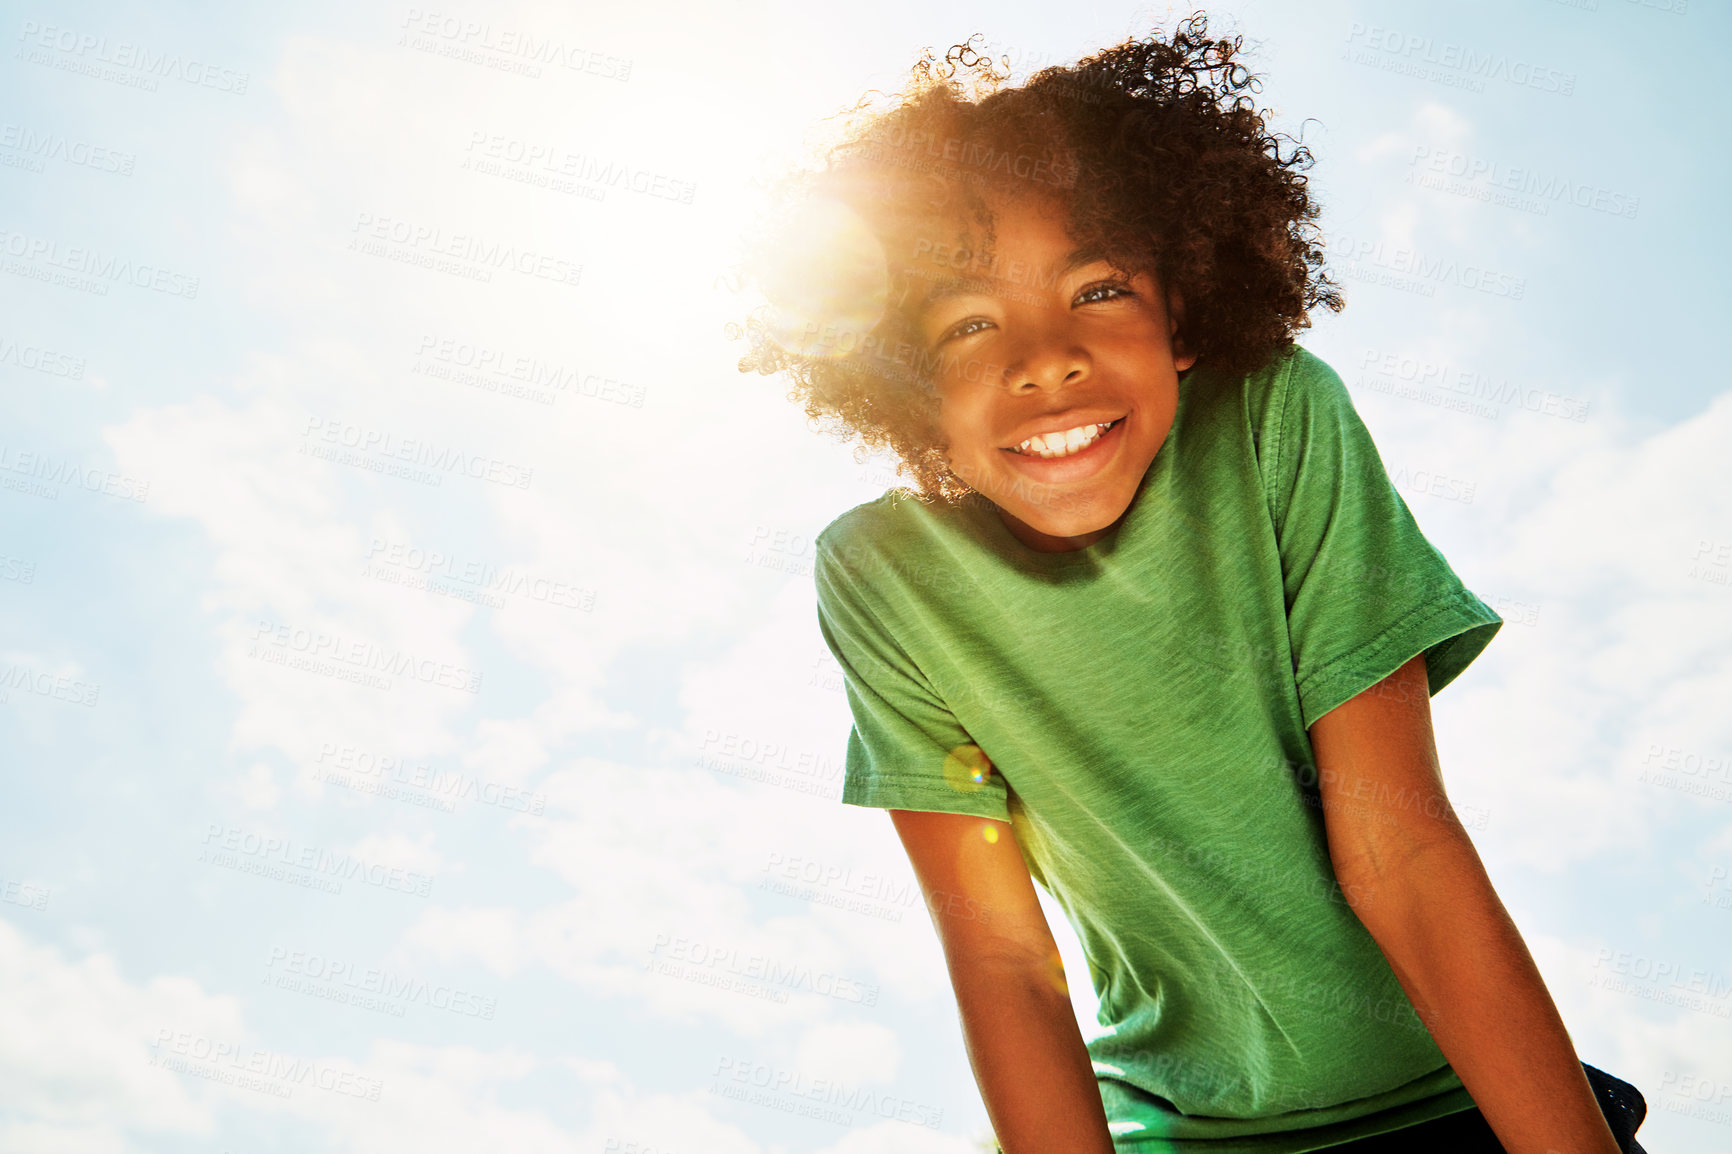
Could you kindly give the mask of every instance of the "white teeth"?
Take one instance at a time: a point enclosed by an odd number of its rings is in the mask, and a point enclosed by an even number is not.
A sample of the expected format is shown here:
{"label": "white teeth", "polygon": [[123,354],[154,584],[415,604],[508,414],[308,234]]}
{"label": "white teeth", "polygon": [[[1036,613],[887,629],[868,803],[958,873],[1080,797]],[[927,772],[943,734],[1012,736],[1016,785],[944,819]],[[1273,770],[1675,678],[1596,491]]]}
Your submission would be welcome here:
{"label": "white teeth", "polygon": [[1017,448],[1019,452],[1048,459],[1070,455],[1092,444],[1109,426],[1111,422],[1080,426],[1064,431],[1037,435],[1021,443]]}

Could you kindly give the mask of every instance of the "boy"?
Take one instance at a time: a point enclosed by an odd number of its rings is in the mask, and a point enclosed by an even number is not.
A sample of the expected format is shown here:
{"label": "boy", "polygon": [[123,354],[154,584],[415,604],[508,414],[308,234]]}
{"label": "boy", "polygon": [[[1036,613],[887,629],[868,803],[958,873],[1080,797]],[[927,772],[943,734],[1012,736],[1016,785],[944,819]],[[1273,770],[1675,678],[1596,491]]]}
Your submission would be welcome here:
{"label": "boy", "polygon": [[[1255,82],[1195,16],[1167,41],[1130,42],[1007,91],[967,47],[920,67],[901,104],[858,125],[809,192],[807,260],[773,274],[746,367],[789,373],[808,411],[899,455],[924,499],[895,491],[841,515],[819,537],[815,574],[821,632],[844,673],[852,715],[843,801],[890,810],[943,944],[972,1066],[1001,1148],[1009,1154],[1436,1150],[1630,1154],[1645,1107],[1634,1088],[1580,1062],[1541,978],[1444,795],[1430,726],[1429,697],[1462,672],[1502,625],[1421,534],[1334,372],[1291,342],[1310,308],[1342,305],[1321,267],[1301,148],[1284,154],[1245,94]],[[1050,891],[1079,933],[1108,1034],[1084,1046],[1033,882]]]}

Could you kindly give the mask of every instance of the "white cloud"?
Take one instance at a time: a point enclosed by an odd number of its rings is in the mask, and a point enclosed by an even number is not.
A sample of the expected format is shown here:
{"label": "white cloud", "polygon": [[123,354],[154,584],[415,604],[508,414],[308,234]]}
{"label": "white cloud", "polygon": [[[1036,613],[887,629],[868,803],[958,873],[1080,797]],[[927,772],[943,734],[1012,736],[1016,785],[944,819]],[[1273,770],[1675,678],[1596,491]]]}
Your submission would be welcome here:
{"label": "white cloud", "polygon": [[[1661,943],[1633,949],[1617,943],[1571,943],[1548,933],[1523,933],[1569,1032],[1580,1059],[1636,1086],[1647,1100],[1650,1119],[1656,1119],[1663,1088],[1675,1088],[1681,1075],[1715,1080],[1732,1068],[1732,1031],[1727,1030],[1725,982],[1731,977],[1722,966],[1723,953],[1693,958],[1676,957]],[[1705,994],[1706,984],[1691,988],[1698,970],[1720,982],[1720,995]],[[1658,964],[1675,968],[1660,978],[1650,977]],[[1695,1002],[1695,1008],[1678,1005],[1679,1001]]]}
{"label": "white cloud", "polygon": [[233,783],[232,792],[245,808],[253,810],[270,810],[276,806],[281,796],[281,791],[276,784],[274,770],[269,765],[262,762],[255,762]]}
{"label": "white cloud", "polygon": [[1498,548],[1478,561],[1496,573],[1487,584],[1542,591],[1537,626],[1506,624],[1483,657],[1435,706],[1450,728],[1446,779],[1489,810],[1497,843],[1538,869],[1559,871],[1598,855],[1642,850],[1689,833],[1713,803],[1639,778],[1653,746],[1691,750],[1701,755],[1732,747],[1732,723],[1720,688],[1732,681],[1732,599],[1727,588],[1688,576],[1693,548],[1717,526],[1732,524],[1732,493],[1714,475],[1715,454],[1732,436],[1732,394],[1724,394],[1691,419],[1641,438],[1614,413],[1603,414],[1597,435],[1580,438],[1569,457],[1524,465],[1512,442],[1506,470],[1511,495]]}
{"label": "white cloud", "polygon": [[709,1107],[719,1100],[700,1091],[681,1093],[658,1092],[635,1089],[612,1063],[571,1059],[568,1065],[591,1090],[590,1119],[585,1129],[583,1148],[604,1151],[636,1150],[642,1154],[696,1154],[701,1151],[719,1154],[760,1154],[762,1147],[738,1128],[713,1117]]}
{"label": "white cloud", "polygon": [[[750,1037],[778,1027],[813,1022],[861,1005],[884,980],[873,963],[915,934],[931,935],[923,919],[896,924],[847,913],[832,917],[792,907],[784,913],[754,914],[752,898],[776,843],[774,830],[813,825],[815,804],[806,798],[717,782],[693,770],[645,769],[585,758],[547,778],[547,817],[519,824],[532,841],[531,859],[571,887],[571,897],[530,910],[475,908],[430,910],[406,933],[402,945],[448,961],[474,957],[503,975],[518,974],[530,960],[600,996],[628,995],[677,1020],[715,1019]],[[876,950],[863,956],[857,945],[876,938]]]}
{"label": "white cloud", "polygon": [[1395,156],[1405,161],[1415,157],[1419,149],[1461,152],[1473,135],[1473,125],[1461,111],[1436,100],[1424,102],[1414,111],[1407,126],[1400,130],[1381,133],[1371,138],[1354,150],[1354,156],[1361,161],[1375,160],[1387,156]]}
{"label": "white cloud", "polygon": [[[241,702],[234,724],[235,739],[243,748],[277,747],[301,765],[311,765],[324,742],[351,741],[365,748],[405,755],[443,751],[455,743],[449,727],[475,697],[401,673],[389,677],[389,691],[356,685],[338,675],[366,674],[365,662],[382,654],[394,663],[404,655],[457,667],[473,665],[459,634],[474,609],[449,599],[407,598],[400,589],[355,575],[366,550],[360,533],[343,513],[339,487],[326,470],[338,468],[296,453],[296,438],[307,416],[282,399],[259,399],[243,409],[204,396],[188,404],[140,411],[105,434],[123,469],[153,478],[151,504],[158,513],[198,520],[218,554],[205,606],[221,614],[219,669]],[[288,660],[322,660],[321,671],[289,667]]]}
{"label": "white cloud", "polygon": [[814,1076],[855,1084],[866,1083],[889,1083],[895,1079],[901,1059],[901,1048],[894,1032],[877,1023],[851,1021],[823,1023],[807,1028],[797,1045],[795,1059],[799,1069]]}
{"label": "white cloud", "polygon": [[464,1154],[485,1149],[521,1151],[525,1154],[566,1154],[573,1149],[573,1135],[538,1111],[503,1104],[517,1084],[537,1070],[539,1063],[531,1055],[510,1049],[484,1051],[461,1045],[419,1046],[391,1040],[375,1040],[365,1062],[366,1074],[381,1084],[377,1101],[330,1094],[296,1094],[295,1113],[322,1126],[333,1149],[382,1154]]}
{"label": "white cloud", "polygon": [[214,1130],[214,1111],[207,1097],[169,1071],[152,1064],[152,1044],[162,1030],[192,1032],[215,1038],[240,1034],[240,1007],[234,998],[209,994],[186,977],[160,976],[141,985],[127,980],[109,954],[95,954],[77,962],[65,960],[54,947],[35,944],[8,922],[0,921],[0,1115],[0,1149],[107,1151],[132,1149],[125,1135],[133,1131],[209,1136]]}
{"label": "white cloud", "polygon": [[354,843],[350,851],[353,856],[369,864],[375,863],[428,875],[436,875],[448,865],[433,844],[434,834],[424,831],[414,839],[400,832],[368,834]]}
{"label": "white cloud", "polygon": [[[263,1044],[256,1047],[313,1073],[273,1078],[293,1091],[282,1097],[248,1090],[219,1075],[247,1071],[255,1045],[236,998],[210,994],[185,977],[162,976],[141,984],[128,981],[105,953],[67,962],[56,949],[33,943],[6,921],[0,925],[0,1151],[131,1154],[136,1134],[212,1137],[224,1104],[298,1119],[322,1131],[321,1148],[381,1154],[394,1150],[422,1154],[466,1154],[482,1148],[565,1154],[575,1148],[601,1149],[607,1135],[662,1142],[670,1149],[758,1154],[759,1147],[733,1127],[711,1118],[703,1095],[644,1093],[607,1061],[569,1062],[590,1118],[584,1135],[574,1134],[536,1110],[505,1104],[515,1086],[544,1068],[540,1060],[523,1050],[416,1045],[380,1038],[358,1060],[338,1054],[305,1059]],[[179,1053],[191,1072],[174,1072],[165,1061]],[[375,1083],[377,1097],[331,1087],[364,1088]],[[219,1044],[235,1061],[206,1057]],[[347,1073],[361,1080],[341,1081],[322,1072]]]}
{"label": "white cloud", "polygon": [[534,772],[547,763],[549,756],[545,741],[546,735],[539,732],[533,722],[520,719],[481,719],[476,726],[476,736],[462,755],[463,765],[484,775],[486,780],[504,785],[520,786],[527,782]]}
{"label": "white cloud", "polygon": [[820,1154],[984,1154],[992,1150],[984,1134],[978,1139],[969,1139],[900,1121],[883,1121],[852,1131],[833,1145],[824,1147]]}

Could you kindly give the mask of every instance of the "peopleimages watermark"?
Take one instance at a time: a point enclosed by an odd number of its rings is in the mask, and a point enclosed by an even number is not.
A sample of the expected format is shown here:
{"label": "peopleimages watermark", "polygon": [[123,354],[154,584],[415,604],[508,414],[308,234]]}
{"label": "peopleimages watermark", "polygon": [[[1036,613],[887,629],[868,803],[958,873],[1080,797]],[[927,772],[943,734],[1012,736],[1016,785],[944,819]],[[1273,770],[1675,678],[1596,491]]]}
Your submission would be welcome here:
{"label": "peopleimages watermark", "polygon": [[1412,388],[1412,397],[1435,395],[1446,399],[1445,407],[1457,408],[1469,404],[1477,414],[1480,402],[1497,405],[1518,406],[1525,411],[1580,423],[1587,419],[1589,401],[1522,384],[1469,367],[1460,367],[1443,360],[1367,347],[1361,352],[1360,369],[1374,377],[1361,376],[1358,383],[1386,393],[1395,390],[1380,386],[1379,381]]}
{"label": "peopleimages watermark", "polygon": [[413,49],[532,78],[540,78],[543,64],[580,74],[624,82],[629,81],[634,61],[583,48],[555,37],[543,36],[529,30],[508,28],[410,7],[400,25],[404,30],[397,43]]}
{"label": "peopleimages watermark", "polygon": [[1725,1125],[1732,1125],[1732,1079],[1715,1080],[1692,1073],[1667,1069],[1662,1073],[1658,1105],[1660,1109],[1683,1116]]}
{"label": "peopleimages watermark", "polygon": [[0,902],[40,911],[45,910],[49,900],[51,891],[48,887],[32,882],[0,878]]}
{"label": "peopleimages watermark", "polygon": [[422,336],[410,372],[551,407],[564,394],[642,410],[647,394],[646,387],[571,365],[478,342],[428,335]]}
{"label": "peopleimages watermark", "polygon": [[545,811],[547,796],[455,771],[436,771],[424,760],[412,763],[401,757],[378,754],[357,746],[328,741],[321,743],[314,762],[325,768],[317,780],[362,792],[391,797],[414,793],[423,796],[429,806],[453,812],[457,801],[469,801],[506,810],[540,816]]}
{"label": "peopleimages watermark", "polygon": [[188,1031],[160,1028],[151,1044],[154,1051],[148,1062],[151,1066],[288,1098],[295,1088],[308,1085],[337,1095],[380,1101],[383,1082],[360,1073],[262,1048],[213,1038]]}
{"label": "peopleimages watermark", "polygon": [[[878,137],[862,145],[862,156],[885,166],[926,174],[937,182],[955,181],[978,188],[994,183],[1002,186],[1011,179],[1027,181],[1038,186],[1074,187],[1077,173],[1075,165],[1056,164],[1053,158],[997,147],[984,141],[937,133],[903,125],[891,125]],[[1064,95],[1088,98],[1085,83],[1070,82]]]}
{"label": "peopleimages watermark", "polygon": [[515,596],[541,604],[586,612],[593,611],[596,590],[525,573],[511,566],[503,567],[475,559],[462,560],[453,553],[373,538],[361,574],[395,584],[468,600],[496,608],[504,607],[504,596]]}
{"label": "peopleimages watermark", "polygon": [[507,271],[552,283],[575,287],[581,282],[583,263],[468,233],[447,233],[444,229],[363,211],[358,213],[347,248],[354,251],[489,283],[495,271]]}
{"label": "peopleimages watermark", "polygon": [[660,199],[682,204],[692,204],[697,183],[588,153],[576,152],[551,143],[536,142],[475,130],[471,134],[462,169],[600,201],[609,189],[629,191],[653,199]]}
{"label": "peopleimages watermark", "polygon": [[[849,541],[838,545],[834,544],[814,555],[814,573],[826,580],[834,580],[835,571],[865,580],[886,580],[936,589],[948,594],[960,594],[977,584],[973,574],[947,561],[911,561],[900,551],[884,549],[879,543]],[[1039,500],[1038,490],[1056,488],[1034,483],[1022,490]],[[1016,488],[1023,479],[1019,474],[1011,488]],[[975,478],[964,476],[963,481],[975,485]]]}
{"label": "peopleimages watermark", "polygon": [[1685,15],[1688,10],[1688,0],[1626,0],[1627,4],[1679,16]]}
{"label": "peopleimages watermark", "polygon": [[[1252,865],[1217,848],[1157,835],[1150,835],[1149,845],[1176,863],[1180,862],[1196,875],[1198,881],[1221,894],[1237,898],[1275,895],[1289,901],[1294,893],[1355,909],[1367,909],[1376,899],[1370,886],[1340,883],[1335,877],[1326,877],[1319,873],[1296,877],[1288,869],[1270,864]],[[1329,809],[1339,813],[1341,808],[1362,809],[1367,807],[1339,807],[1332,804]],[[1310,795],[1301,798],[1307,805],[1313,801]]]}
{"label": "peopleimages watermark", "polygon": [[85,358],[53,349],[42,344],[21,342],[17,339],[0,336],[0,364],[64,379],[82,380],[86,364]]}
{"label": "peopleimages watermark", "polygon": [[735,731],[706,729],[697,760],[697,768],[807,793],[826,793],[841,781],[844,765],[834,757],[824,757],[811,750],[792,750],[785,742],[769,741]]}
{"label": "peopleimages watermark", "polygon": [[880,464],[875,466],[863,468],[855,475],[855,480],[872,488],[883,490],[909,488],[909,481],[897,472],[894,464]]}
{"label": "peopleimages watermark", "polygon": [[136,262],[96,248],[76,245],[63,247],[57,239],[0,229],[0,251],[7,259],[2,267],[10,274],[106,297],[110,284],[126,284],[165,295],[191,299],[198,298],[199,278],[158,265]]}
{"label": "peopleimages watermark", "polygon": [[1391,484],[1398,489],[1470,505],[1474,498],[1477,486],[1475,481],[1445,475],[1434,470],[1416,469],[1403,465],[1388,473]]}
{"label": "peopleimages watermark", "polygon": [[1722,1018],[1732,1018],[1732,979],[1701,969],[1691,969],[1675,961],[1654,958],[1642,954],[1601,947],[1597,951],[1587,983],[1591,987],[1601,988]]}
{"label": "peopleimages watermark", "polygon": [[292,838],[255,832],[230,825],[210,823],[202,843],[200,861],[330,893],[341,893],[343,881],[354,881],[381,889],[423,897],[429,897],[433,876],[365,860],[357,855],[317,846],[297,844]]}
{"label": "peopleimages watermark", "polygon": [[1529,602],[1510,596],[1493,594],[1482,598],[1484,603],[1508,623],[1532,627],[1536,627],[1542,606],[1540,602]]}
{"label": "peopleimages watermark", "polygon": [[1308,795],[1305,804],[1324,809],[1322,798],[1324,784],[1329,786],[1329,797],[1333,802],[1348,805],[1359,803],[1378,807],[1381,823],[1389,824],[1397,820],[1396,812],[1405,811],[1410,822],[1419,815],[1434,820],[1454,819],[1465,828],[1485,829],[1490,812],[1479,807],[1457,806],[1444,794],[1411,790],[1382,781],[1356,776],[1350,790],[1335,781],[1342,775],[1338,769],[1281,757],[1272,758],[1271,768],[1283,771],[1307,793],[1315,792],[1320,800],[1314,803]]}
{"label": "peopleimages watermark", "polygon": [[808,677],[806,684],[837,693],[845,693],[846,678],[841,666],[832,655],[825,653],[813,661],[812,673]]}
{"label": "peopleimages watermark", "polygon": [[1448,258],[1429,256],[1416,248],[1388,246],[1382,241],[1341,233],[1329,238],[1330,250],[1341,259],[1344,274],[1427,296],[1434,296],[1436,284],[1445,284],[1511,300],[1521,300],[1525,295],[1526,279],[1485,265]]}
{"label": "peopleimages watermark", "polygon": [[158,51],[123,40],[111,44],[106,36],[25,20],[17,37],[22,46],[15,56],[28,62],[56,68],[155,93],[161,80],[177,80],[186,84],[235,95],[246,95],[250,73],[165,51]]}
{"label": "peopleimages watermark", "polygon": [[1624,193],[1534,169],[1421,143],[1415,147],[1404,182],[1546,216],[1552,203],[1566,203],[1576,207],[1626,219],[1636,219],[1640,198]]}
{"label": "peopleimages watermark", "polygon": [[403,437],[389,431],[376,429],[333,418],[308,417],[299,452],[321,460],[392,474],[437,486],[450,474],[527,490],[536,470],[532,467],[466,451],[422,438]]}
{"label": "peopleimages watermark", "polygon": [[1732,583],[1732,540],[1716,540],[1705,538],[1698,538],[1695,549],[1690,558],[1691,563],[1686,575],[1694,579],[1723,586]]}
{"label": "peopleimages watermark", "polygon": [[868,1007],[877,1005],[880,987],[826,970],[814,970],[809,966],[681,935],[657,933],[643,967],[646,971],[785,1004],[791,993],[807,993]]}
{"label": "peopleimages watermark", "polygon": [[1652,742],[1641,762],[1638,778],[1641,782],[1716,801],[1732,801],[1732,755],[1704,755],[1698,751]]}
{"label": "peopleimages watermark", "polygon": [[943,378],[990,384],[1001,382],[1006,373],[1007,365],[939,350],[929,350],[911,342],[875,333],[856,324],[819,319],[806,320],[796,334],[791,327],[784,347],[803,354],[830,357],[847,357],[861,370],[884,378],[921,382]]}
{"label": "peopleimages watermark", "polygon": [[421,683],[479,694],[483,672],[422,657],[409,651],[348,638],[320,630],[301,628],[261,619],[254,628],[248,655],[258,660],[390,690],[390,677],[402,676]]}
{"label": "peopleimages watermark", "polygon": [[[851,868],[803,857],[771,852],[757,888],[809,903],[899,923],[905,910],[921,897],[919,888],[911,878],[895,878],[872,872],[858,874]],[[965,897],[955,901],[958,916],[989,923],[990,908]],[[934,913],[944,910],[944,895],[933,895]]]}
{"label": "peopleimages watermark", "polygon": [[1324,974],[1297,973],[1292,967],[1276,963],[1259,970],[1239,961],[1213,955],[1196,976],[1198,982],[1237,987],[1248,984],[1257,991],[1257,997],[1270,1005],[1306,1005],[1339,1017],[1363,1018],[1403,1032],[1430,1036],[1430,1028],[1396,981],[1376,982],[1368,988]]}
{"label": "peopleimages watermark", "polygon": [[[1638,7],[1677,16],[1687,15],[1689,0],[1626,0],[1627,6]],[[1600,7],[1600,0],[1553,0],[1563,6],[1596,13]],[[1607,4],[1615,5],[1612,0],[1607,0]]]}
{"label": "peopleimages watermark", "polygon": [[844,1126],[853,1126],[857,1115],[896,1120],[936,1130],[941,1126],[944,1109],[835,1079],[813,1078],[803,1072],[775,1067],[748,1059],[723,1056],[717,1062],[710,1093]]}
{"label": "peopleimages watermark", "polygon": [[1483,93],[1488,79],[1558,95],[1573,96],[1576,74],[1522,60],[1503,53],[1357,21],[1350,23],[1344,57],[1354,62]]}
{"label": "peopleimages watermark", "polygon": [[603,1154],[680,1154],[672,1148],[633,1140],[624,1139],[614,1136],[609,1136],[606,1140]]}
{"label": "peopleimages watermark", "polygon": [[793,576],[812,577],[815,555],[815,540],[810,536],[782,528],[775,528],[759,522],[751,535],[743,562],[748,566],[766,568]]}
{"label": "peopleimages watermark", "polygon": [[94,466],[87,466],[68,458],[37,450],[20,450],[0,443],[0,487],[51,500],[59,500],[59,486],[70,484],[87,491],[119,499],[143,502],[148,498],[150,482]]}
{"label": "peopleimages watermark", "polygon": [[264,985],[397,1017],[405,1016],[405,1006],[418,1004],[436,1010],[487,1021],[495,1020],[498,998],[398,974],[378,967],[366,967],[313,952],[272,946],[265,965]]}
{"label": "peopleimages watermark", "polygon": [[12,691],[16,690],[71,704],[92,707],[96,706],[102,688],[100,684],[87,682],[66,674],[54,674],[44,670],[29,667],[13,661],[0,665],[0,704],[10,704]]}
{"label": "peopleimages watermark", "polygon": [[44,172],[47,161],[56,160],[71,166],[123,176],[133,175],[137,155],[47,130],[42,130],[12,122],[0,123],[0,152],[14,154],[16,161],[0,154],[0,164],[36,172]]}

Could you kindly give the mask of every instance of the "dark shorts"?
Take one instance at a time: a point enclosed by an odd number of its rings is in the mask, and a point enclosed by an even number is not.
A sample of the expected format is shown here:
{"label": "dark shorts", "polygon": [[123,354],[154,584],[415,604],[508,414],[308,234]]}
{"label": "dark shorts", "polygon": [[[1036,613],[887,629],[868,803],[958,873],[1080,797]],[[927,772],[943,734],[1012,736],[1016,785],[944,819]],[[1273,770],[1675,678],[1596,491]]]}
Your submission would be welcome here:
{"label": "dark shorts", "polygon": [[[1477,1107],[1391,1132],[1328,1147],[1329,1154],[1507,1154]],[[1635,1138],[1635,1132],[1647,1114],[1645,1100],[1636,1087],[1585,1063],[1581,1064],[1622,1154],[1647,1154]]]}

